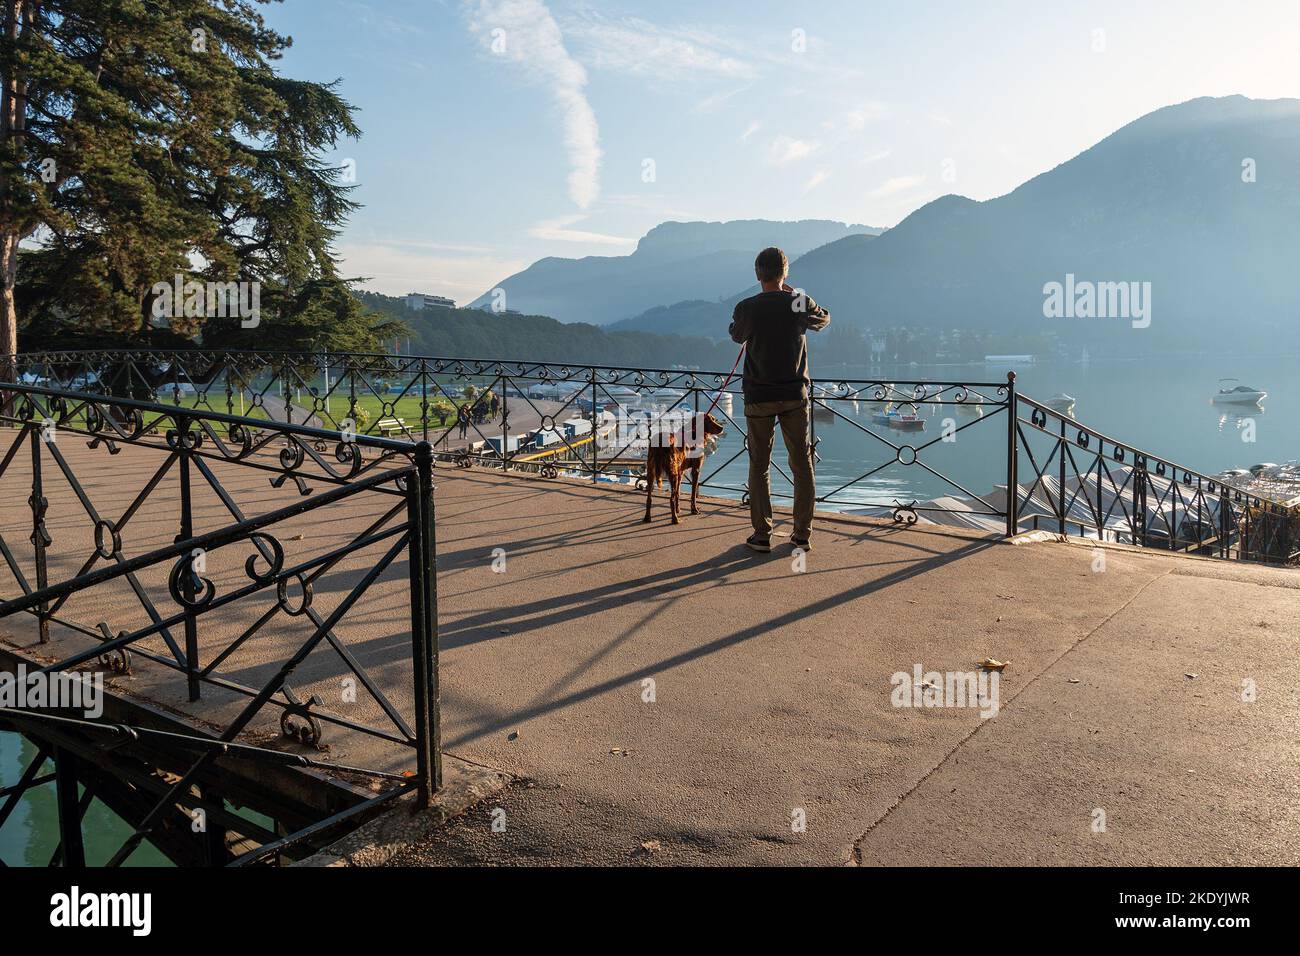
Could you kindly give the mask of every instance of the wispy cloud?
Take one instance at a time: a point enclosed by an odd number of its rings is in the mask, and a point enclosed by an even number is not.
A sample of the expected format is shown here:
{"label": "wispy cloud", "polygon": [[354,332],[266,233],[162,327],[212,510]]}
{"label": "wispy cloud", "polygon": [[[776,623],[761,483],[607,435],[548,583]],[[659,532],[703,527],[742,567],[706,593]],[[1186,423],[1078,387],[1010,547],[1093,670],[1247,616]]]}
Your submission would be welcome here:
{"label": "wispy cloud", "polygon": [[823,128],[829,131],[839,130],[856,131],[863,129],[868,123],[882,118],[889,114],[884,104],[873,101],[868,101],[822,122]]}
{"label": "wispy cloud", "polygon": [[871,164],[885,159],[892,155],[892,150],[886,149],[868,153],[861,158],[862,164]]}
{"label": "wispy cloud", "polygon": [[783,165],[803,159],[820,149],[819,142],[798,139],[782,133],[773,140],[768,149],[768,160],[776,165]]}
{"label": "wispy cloud", "polygon": [[741,142],[744,143],[748,141],[761,127],[761,123],[759,121],[755,120],[750,122],[740,137]]}
{"label": "wispy cloud", "polygon": [[701,29],[662,27],[636,17],[611,19],[586,8],[564,19],[565,36],[571,38],[579,56],[594,69],[609,70],[670,80],[680,80],[707,76],[751,80],[759,74],[753,65],[734,51],[725,39]]}
{"label": "wispy cloud", "polygon": [[813,174],[805,183],[802,190],[804,194],[807,194],[827,180],[831,175],[831,171],[825,168],[816,170]]}
{"label": "wispy cloud", "polygon": [[564,127],[564,141],[571,167],[567,181],[569,196],[579,208],[588,209],[599,195],[599,169],[602,156],[597,120],[585,93],[587,78],[586,70],[567,50],[559,27],[547,6],[540,0],[478,0],[471,4],[470,28],[492,55],[518,64],[532,81],[547,86],[561,113]]}
{"label": "wispy cloud", "polygon": [[625,246],[636,244],[636,239],[568,228],[588,218],[583,215],[571,215],[538,223],[529,230],[529,235],[535,238],[553,241],[575,242]]}
{"label": "wispy cloud", "polygon": [[869,194],[871,198],[882,198],[896,195],[926,182],[926,175],[911,175],[890,178]]}
{"label": "wispy cloud", "polygon": [[742,87],[713,94],[697,102],[691,110],[695,113],[712,113],[721,110],[734,97],[748,89],[748,87]]}

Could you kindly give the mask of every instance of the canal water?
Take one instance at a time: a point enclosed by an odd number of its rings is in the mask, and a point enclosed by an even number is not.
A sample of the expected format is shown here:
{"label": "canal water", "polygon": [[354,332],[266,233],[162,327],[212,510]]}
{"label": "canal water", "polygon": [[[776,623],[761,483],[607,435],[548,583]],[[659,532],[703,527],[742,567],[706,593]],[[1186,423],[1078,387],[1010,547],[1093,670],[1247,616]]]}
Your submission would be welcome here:
{"label": "canal water", "polygon": [[[20,800],[11,817],[0,830],[0,857],[10,866],[47,866],[59,843],[59,831],[53,782],[32,789]],[[92,801],[83,820],[87,864],[91,866],[103,865],[126,841],[132,830],[123,820],[98,801]],[[0,732],[0,785],[15,785],[35,755],[36,749],[27,739],[16,733]],[[145,842],[125,861],[127,866],[170,866],[169,860]],[[52,764],[47,762],[41,773],[52,771]]]}

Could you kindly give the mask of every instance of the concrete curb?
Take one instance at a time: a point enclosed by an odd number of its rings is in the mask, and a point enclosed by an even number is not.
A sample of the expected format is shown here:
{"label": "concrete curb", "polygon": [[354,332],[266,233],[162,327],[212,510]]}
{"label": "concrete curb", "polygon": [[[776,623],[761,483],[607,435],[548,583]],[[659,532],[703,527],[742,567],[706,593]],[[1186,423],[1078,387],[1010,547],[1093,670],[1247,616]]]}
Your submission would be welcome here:
{"label": "concrete curb", "polygon": [[413,811],[414,794],[401,798],[395,806],[324,849],[293,865],[312,867],[384,866],[409,845],[430,840],[439,828],[474,805],[505,789],[513,779],[509,774],[444,754],[444,785],[435,798],[434,807],[421,811]]}

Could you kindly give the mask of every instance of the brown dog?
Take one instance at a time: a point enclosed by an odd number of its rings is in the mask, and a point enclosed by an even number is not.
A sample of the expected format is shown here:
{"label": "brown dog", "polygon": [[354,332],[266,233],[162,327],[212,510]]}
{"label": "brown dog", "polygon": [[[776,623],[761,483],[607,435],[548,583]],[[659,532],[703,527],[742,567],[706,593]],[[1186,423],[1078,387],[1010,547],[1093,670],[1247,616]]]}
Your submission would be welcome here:
{"label": "brown dog", "polygon": [[646,470],[647,496],[644,522],[650,522],[653,491],[666,477],[669,484],[672,524],[679,524],[680,489],[684,473],[690,471],[692,484],[691,501],[691,514],[698,514],[698,488],[706,444],[709,439],[724,434],[724,426],[710,414],[703,415],[703,435],[696,434],[699,428],[696,418],[692,419],[689,424],[674,432],[659,436],[657,440],[652,440],[648,449]]}

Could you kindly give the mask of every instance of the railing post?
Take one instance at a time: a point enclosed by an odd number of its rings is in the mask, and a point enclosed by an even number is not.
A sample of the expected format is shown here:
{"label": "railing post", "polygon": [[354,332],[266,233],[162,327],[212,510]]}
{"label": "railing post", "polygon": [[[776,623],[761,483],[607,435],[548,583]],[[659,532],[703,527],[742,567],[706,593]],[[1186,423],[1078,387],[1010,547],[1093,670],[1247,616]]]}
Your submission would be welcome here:
{"label": "railing post", "polygon": [[[1133,473],[1135,485],[1133,518],[1135,543],[1143,547],[1148,547],[1148,533],[1149,527],[1147,519],[1147,484],[1148,478],[1144,462],[1134,448],[1133,453]],[[1171,549],[1173,534],[1171,530],[1170,536],[1171,540],[1170,545]]]}
{"label": "railing post", "polygon": [[1018,478],[1017,474],[1018,462],[1018,421],[1017,396],[1015,383],[1016,375],[1014,371],[1009,371],[1007,377],[1007,401],[1008,421],[1006,478],[1007,482],[1006,501],[1006,537],[1013,537],[1018,531]]}
{"label": "railing post", "polygon": [[80,870],[86,867],[80,801],[78,792],[77,759],[72,752],[61,748],[54,749],[56,800],[60,831],[60,855],[63,868]]}
{"label": "railing post", "polygon": [[1067,444],[1065,416],[1059,416],[1060,426],[1058,476],[1058,485],[1057,496],[1058,500],[1059,534],[1065,536],[1067,532],[1065,496]]}
{"label": "railing post", "polygon": [[1230,501],[1222,483],[1219,487],[1220,496],[1219,503],[1219,555],[1223,558],[1230,558],[1230,543],[1229,538],[1231,530],[1230,525]]}
{"label": "railing post", "polygon": [[[31,437],[32,475],[32,491],[29,499],[32,515],[32,529],[31,541],[33,545],[37,588],[42,589],[48,585],[47,548],[51,541],[46,525],[45,518],[48,507],[48,501],[43,494],[41,446],[47,438],[46,424],[33,425]],[[45,601],[35,609],[38,622],[39,644],[49,643],[49,604]]]}
{"label": "railing post", "polygon": [[504,372],[500,379],[501,385],[501,398],[500,402],[502,443],[501,448],[503,474],[508,471],[508,423],[507,392],[505,384]]}
{"label": "railing post", "polygon": [[[186,562],[185,572],[180,578],[180,586],[184,607],[185,650],[188,694],[190,702],[199,701],[201,694],[198,657],[197,624],[194,603],[197,592],[195,585],[196,570],[194,553],[190,551],[180,559]],[[179,461],[180,507],[180,531],[177,540],[188,540],[194,536],[191,490],[191,448],[189,442],[190,420],[186,415],[176,415],[175,420],[177,428],[177,449]]]}
{"label": "railing post", "polygon": [[595,484],[598,480],[599,464],[597,402],[596,368],[592,366],[590,370],[591,378],[591,405],[592,461],[592,480]]}
{"label": "railing post", "polygon": [[350,357],[345,363],[349,384],[349,391],[348,418],[352,421],[355,434],[367,434],[368,430],[362,428],[358,416],[356,398],[356,369],[353,361]]}
{"label": "railing post", "polygon": [[414,457],[416,470],[407,483],[411,617],[416,749],[419,807],[428,808],[442,783],[438,662],[435,526],[432,478],[433,450],[427,440],[416,444]]}
{"label": "railing post", "polygon": [[430,416],[428,398],[428,383],[427,360],[421,357],[420,363],[422,436],[423,440],[428,440],[429,434]]}

